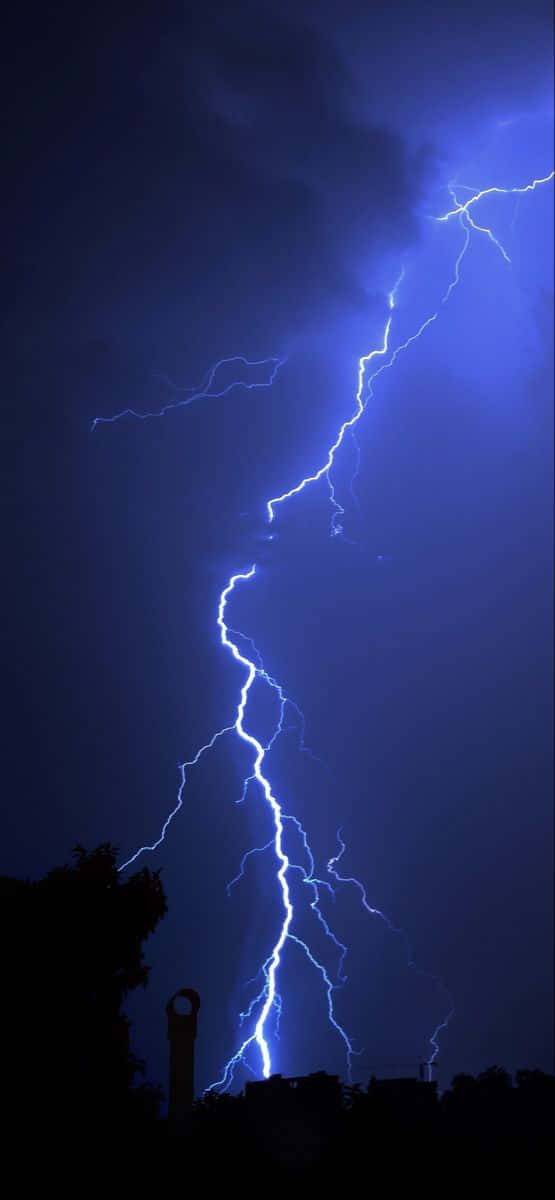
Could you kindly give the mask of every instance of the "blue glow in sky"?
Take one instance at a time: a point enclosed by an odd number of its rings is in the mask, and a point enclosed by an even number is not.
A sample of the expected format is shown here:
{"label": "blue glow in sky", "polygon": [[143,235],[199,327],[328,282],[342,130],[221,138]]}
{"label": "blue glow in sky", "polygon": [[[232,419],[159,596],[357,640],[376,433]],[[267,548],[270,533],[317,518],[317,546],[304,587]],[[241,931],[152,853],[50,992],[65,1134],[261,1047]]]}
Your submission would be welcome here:
{"label": "blue glow in sky", "polygon": [[[114,24],[99,6],[86,37],[63,11],[30,47],[24,26],[15,30],[11,90],[21,131],[8,162],[13,300],[7,318],[8,470],[12,494],[13,659],[8,757],[7,869],[31,876],[66,858],[72,844],[114,840],[125,864],[141,846],[153,848],[139,860],[162,867],[170,911],[146,955],[153,966],[148,990],[130,1005],[138,1047],[155,1079],[165,1075],[164,1003],[182,985],[199,990],[198,1087],[215,1081],[245,1039],[255,1038],[234,1085],[262,1067],[295,1074],[322,1068],[345,1075],[348,1037],[354,1077],[429,1055],[429,1040],[454,1002],[456,1014],[438,1036],[440,1078],[492,1064],[551,1066],[551,597],[553,182],[508,195],[553,171],[551,16],[545,4],[418,9],[401,3],[382,13],[354,0],[300,4],[291,12],[263,0],[264,23],[252,3],[231,23],[227,5],[211,3],[184,28],[182,7]],[[40,106],[21,88],[28,77],[41,82]]]}
{"label": "blue glow in sky", "polygon": [[[272,848],[276,865],[268,870],[270,878],[275,874],[280,894],[276,909],[282,913],[276,939],[260,968],[262,984],[241,1018],[241,1027],[246,1020],[252,1027],[228,1060],[222,1078],[209,1086],[226,1089],[234,1084],[237,1069],[244,1068],[267,1079],[274,1070],[275,1057],[267,1029],[269,1018],[275,1013],[274,1040],[279,1040],[279,1026],[283,1010],[283,998],[278,986],[283,957],[292,944],[298,946],[321,977],[327,999],[329,1023],[346,1047],[346,1076],[351,1081],[353,1054],[359,1054],[335,1014],[335,992],[348,982],[343,970],[349,947],[336,938],[320,908],[320,891],[325,887],[335,902],[335,886],[318,879],[308,837],[295,815],[284,814],[282,804],[273,792],[266,758],[283,732],[287,699],[280,685],[266,673],[259,651],[250,639],[252,658],[241,652],[236,641],[244,642],[245,634],[230,632],[226,610],[238,584],[254,581],[256,565],[232,575],[220,595],[217,620],[222,645],[246,671],[233,725],[225,725],[182,767],[177,803],[165,820],[159,837],[151,845],[141,846],[120,868],[132,866],[142,854],[156,851],[163,844],[171,822],[183,807],[187,771],[226,734],[234,733],[252,749],[254,767],[244,780],[241,797],[244,801],[249,782],[256,784],[271,815],[274,836],[267,843],[244,853],[236,883],[244,877],[246,864],[251,855]],[[417,344],[436,321],[460,283],[463,264],[473,242],[483,238],[499,252],[504,263],[511,267],[510,254],[489,225],[480,224],[475,217],[479,205],[493,198],[505,200],[531,196],[537,189],[552,184],[555,171],[509,188],[496,185],[472,190],[468,185],[450,184],[448,190],[452,207],[433,218],[437,224],[457,223],[463,238],[454,252],[451,276],[438,305],[403,342],[391,345],[391,330],[400,286],[405,276],[404,266],[386,296],[390,315],[386,319],[382,345],[359,356],[354,412],[343,420],[321,466],[285,492],[266,502],[267,522],[273,525],[278,507],[325,480],[332,512],[331,537],[343,536],[343,519],[347,512],[337,499],[333,473],[347,434],[354,431],[374,394],[373,386],[384,371],[394,368],[398,358]],[[314,956],[310,938],[305,941],[293,932],[298,918],[289,882],[292,872],[299,871],[314,893],[310,908],[340,954],[335,983],[325,964]],[[251,689],[257,678],[267,685],[279,701],[274,730],[266,746],[245,725]],[[233,356],[209,369],[207,386],[184,400],[223,398],[236,386],[249,390],[259,385],[241,376],[218,393],[211,390],[218,371],[229,364],[242,368],[267,364],[250,362],[243,356]],[[339,831],[339,854],[329,859],[326,871],[336,885],[348,883],[357,888],[364,910],[372,917],[380,917],[392,934],[403,935],[379,910],[369,904],[364,886],[358,878],[340,876],[336,865],[348,849]],[[440,1052],[439,1034],[446,1032],[456,1011],[448,990],[439,978],[419,972],[438,985],[449,1002],[443,1018],[435,1023],[421,1057],[432,1066]],[[293,820],[309,861],[309,871],[290,860],[286,848],[286,823]],[[111,418],[94,418],[92,429],[97,428],[100,419],[109,423],[130,417],[166,416],[168,405],[154,414],[139,414],[127,409]],[[282,363],[278,358],[266,360],[271,367],[270,377],[262,386],[271,386]],[[356,474],[360,471],[360,447],[357,441]],[[416,968],[409,949],[407,969]],[[260,1060],[253,1065],[251,1050],[256,1049]],[[464,199],[458,198],[457,189],[466,193]],[[350,497],[355,499],[351,480]]]}

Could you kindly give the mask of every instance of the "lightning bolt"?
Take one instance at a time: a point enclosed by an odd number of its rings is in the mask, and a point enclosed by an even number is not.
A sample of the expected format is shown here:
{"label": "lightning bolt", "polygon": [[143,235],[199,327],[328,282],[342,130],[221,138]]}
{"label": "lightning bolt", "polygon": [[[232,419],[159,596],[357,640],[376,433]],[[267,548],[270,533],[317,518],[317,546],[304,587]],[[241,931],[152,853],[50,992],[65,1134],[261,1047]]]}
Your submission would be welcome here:
{"label": "lightning bolt", "polygon": [[[272,836],[263,846],[251,848],[243,856],[238,874],[228,883],[228,895],[244,874],[251,856],[271,851],[277,866],[275,877],[280,899],[281,919],[275,943],[257,973],[263,984],[240,1016],[240,1026],[255,1021],[250,1031],[226,1065],[221,1078],[208,1089],[229,1087],[239,1065],[268,1079],[273,1065],[266,1026],[273,1011],[275,1017],[274,1036],[278,1037],[282,1003],[276,977],[287,945],[296,946],[322,979],[329,1021],[345,1048],[349,1078],[353,1055],[359,1052],[336,1017],[333,993],[347,981],[343,968],[348,949],[332,931],[320,908],[322,891],[334,896],[336,887],[350,886],[357,890],[362,908],[372,917],[384,921],[391,933],[404,935],[383,912],[370,904],[365,887],[357,878],[340,874],[337,867],[347,848],[338,830],[339,852],[327,862],[328,880],[318,879],[307,834],[297,818],[284,810],[268,779],[266,762],[279,736],[285,732],[285,712],[290,705],[300,720],[300,748],[304,751],[304,715],[285,694],[280,684],[265,671],[260,654],[251,639],[231,628],[227,621],[228,604],[238,588],[253,581],[257,568],[253,562],[246,570],[232,574],[220,594],[216,619],[222,646],[244,673],[234,720],[215,733],[189,761],[180,765],[180,782],[174,807],[165,820],[158,838],[152,844],[142,846],[118,868],[124,871],[144,852],[156,850],[164,840],[169,827],[182,806],[187,774],[220,739],[230,735],[246,743],[253,757],[253,768],[244,781],[240,800],[244,800],[249,784],[257,784],[272,821]],[[337,499],[331,471],[348,432],[352,437],[372,395],[374,382],[435,323],[460,281],[462,264],[473,235],[485,235],[509,264],[509,255],[491,230],[478,224],[470,211],[489,195],[523,195],[554,179],[555,171],[522,187],[507,188],[493,187],[474,191],[464,203],[458,200],[457,190],[470,190],[459,184],[448,185],[453,208],[433,219],[438,222],[458,221],[464,238],[455,259],[452,277],[434,312],[425,318],[414,333],[392,350],[390,344],[394,312],[405,272],[401,273],[387,297],[388,311],[381,345],[359,357],[354,409],[344,421],[319,467],[285,491],[266,502],[267,521],[272,524],[281,505],[324,479],[332,508],[331,535],[342,534],[343,507]],[[92,428],[130,416],[145,420],[197,400],[221,398],[236,388],[250,389],[271,386],[285,360],[275,357],[252,361],[240,355],[222,359],[213,365],[199,388],[181,389],[178,397],[156,412],[139,413],[127,408],[111,417],[95,417]],[[311,895],[310,909],[339,954],[335,983],[310,946],[295,933],[295,911],[290,884],[293,873],[299,874],[301,883]],[[257,678],[275,693],[279,714],[272,736],[265,746],[246,726],[250,691]],[[236,364],[252,368],[269,367],[269,375],[263,380],[234,380],[219,389],[216,385],[217,374],[223,367]],[[449,1000],[449,1010],[431,1033],[429,1071],[439,1052],[439,1035],[446,1029],[454,1010],[449,994],[439,978],[429,975]],[[286,846],[286,827],[294,829],[304,856],[304,865],[295,862]],[[257,1064],[249,1062],[248,1051],[256,1050]]]}
{"label": "lightning bolt", "polygon": [[[202,399],[217,399],[225,397],[237,388],[248,390],[271,387],[279,370],[286,360],[274,357],[260,360],[250,360],[240,354],[220,359],[210,367],[204,381],[199,387],[187,388],[179,388],[170,381],[166,381],[176,394],[187,393],[180,398],[170,401],[159,409],[154,411],[140,412],[130,408],[126,408],[108,417],[96,416],[91,423],[91,432],[102,424],[112,424],[128,417],[145,421],[155,417],[162,417],[174,409],[191,405],[194,401]],[[241,364],[249,368],[270,367],[269,379],[260,381],[233,380],[219,390],[212,390],[216,376],[221,369],[236,364]]]}
{"label": "lightning bolt", "polygon": [[428,1073],[428,1080],[432,1079],[433,1066],[439,1053],[440,1048],[438,1039],[441,1032],[446,1030],[455,1012],[452,996],[439,976],[418,967],[414,961],[408,937],[405,930],[396,927],[387,915],[382,911],[372,906],[368,900],[366,890],[360,880],[356,877],[340,875],[337,869],[337,865],[343,857],[346,851],[346,845],[342,836],[341,826],[336,835],[339,846],[339,852],[328,861],[327,870],[337,883],[351,885],[358,891],[362,907],[372,917],[377,917],[385,923],[391,933],[398,935],[405,943],[407,954],[407,967],[423,978],[433,983],[437,989],[446,999],[449,1005],[447,1012],[433,1030],[428,1040],[431,1050],[427,1063]]}
{"label": "lightning bolt", "polygon": [[267,501],[266,508],[269,524],[274,521],[276,507],[281,504],[304,491],[307,487],[325,477],[328,485],[332,505],[342,513],[343,511],[335,500],[333,484],[330,477],[330,472],[333,466],[336,454],[343,442],[347,431],[352,429],[358,422],[364,411],[363,390],[367,364],[376,357],[387,354],[389,346],[389,336],[392,320],[391,315],[386,322],[382,347],[371,351],[359,359],[358,372],[358,383],[354,413],[341,424],[336,439],[328,451],[325,461],[313,474],[303,478],[300,482],[278,496]]}
{"label": "lightning bolt", "polygon": [[522,195],[535,190],[538,186],[550,182],[555,176],[555,169],[547,175],[520,187],[505,188],[494,186],[473,192],[469,199],[462,204],[454,200],[455,208],[434,219],[440,222],[445,222],[462,213],[467,213],[471,207],[487,196],[494,195]]}

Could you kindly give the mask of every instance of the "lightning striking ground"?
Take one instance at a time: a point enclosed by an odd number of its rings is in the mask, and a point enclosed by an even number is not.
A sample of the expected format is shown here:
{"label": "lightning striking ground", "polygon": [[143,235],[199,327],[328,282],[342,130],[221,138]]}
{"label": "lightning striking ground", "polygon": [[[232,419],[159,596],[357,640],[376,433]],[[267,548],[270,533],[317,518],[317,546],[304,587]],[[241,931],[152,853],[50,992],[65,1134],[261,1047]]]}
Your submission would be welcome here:
{"label": "lightning striking ground", "polygon": [[[237,1066],[268,1078],[273,1068],[267,1025],[271,1014],[275,1014],[274,1037],[278,1037],[283,1001],[276,981],[286,946],[295,944],[322,979],[330,1024],[345,1048],[349,1078],[353,1054],[359,1053],[337,1018],[334,1006],[335,991],[345,984],[344,964],[348,949],[333,933],[320,908],[321,891],[335,895],[335,887],[348,885],[357,889],[362,907],[372,918],[383,920],[393,934],[402,933],[385,914],[369,903],[366,890],[358,879],[340,874],[337,867],[347,848],[338,830],[339,852],[327,861],[328,880],[318,879],[307,834],[296,816],[285,812],[268,779],[266,762],[278,737],[285,731],[285,714],[288,704],[298,713],[301,745],[304,750],[304,716],[275,680],[265,670],[259,653],[251,639],[227,625],[227,607],[237,589],[255,579],[257,568],[254,562],[248,569],[232,574],[220,594],[216,616],[221,644],[244,673],[234,720],[215,733],[180,770],[180,782],[175,806],[165,820],[158,838],[152,844],[142,846],[118,868],[124,871],[144,852],[156,850],[163,842],[170,825],[182,806],[187,773],[226,734],[240,739],[253,753],[253,767],[243,784],[242,801],[251,783],[257,785],[265,802],[273,828],[272,836],[262,847],[254,847],[243,856],[237,876],[228,883],[228,894],[241,879],[251,856],[271,851],[277,868],[275,872],[280,911],[278,936],[257,974],[262,984],[240,1017],[240,1025],[254,1022],[248,1035],[228,1061],[222,1075],[210,1088],[220,1089],[231,1086]],[[463,243],[455,258],[453,275],[435,311],[425,318],[411,336],[391,350],[390,339],[398,293],[404,278],[404,270],[387,297],[388,311],[381,344],[359,358],[354,410],[342,424],[320,467],[285,491],[266,502],[267,521],[273,524],[278,507],[324,478],[332,508],[331,531],[334,536],[343,533],[342,521],[345,511],[337,499],[331,471],[348,432],[353,435],[373,393],[373,384],[437,319],[460,281],[461,267],[473,235],[484,235],[500,252],[505,262],[510,263],[509,255],[490,229],[477,223],[470,210],[490,195],[523,195],[554,179],[555,171],[522,187],[507,188],[493,187],[474,191],[464,203],[459,202],[456,189],[469,190],[457,183],[448,187],[454,207],[433,220],[442,223],[456,218],[463,232]],[[220,398],[236,389],[270,388],[285,360],[275,357],[254,361],[239,355],[219,360],[210,369],[203,384],[154,412],[140,413],[127,408],[111,417],[96,417],[92,429],[103,423],[113,423],[127,416],[145,420],[201,399]],[[294,872],[311,895],[310,910],[339,954],[335,982],[331,979],[326,967],[295,931],[295,907],[291,885]],[[271,739],[264,745],[246,726],[251,688],[257,678],[275,693],[279,714]],[[250,368],[270,368],[266,379],[233,380],[218,390],[215,386],[217,372],[237,364]],[[432,1050],[429,1071],[439,1052],[439,1035],[446,1029],[454,1010],[447,990],[438,978],[430,975],[449,1002],[449,1011],[436,1026],[429,1039]],[[285,833],[288,827],[294,828],[305,858],[305,865],[295,862]],[[257,1054],[254,1063],[248,1059],[251,1052]]]}

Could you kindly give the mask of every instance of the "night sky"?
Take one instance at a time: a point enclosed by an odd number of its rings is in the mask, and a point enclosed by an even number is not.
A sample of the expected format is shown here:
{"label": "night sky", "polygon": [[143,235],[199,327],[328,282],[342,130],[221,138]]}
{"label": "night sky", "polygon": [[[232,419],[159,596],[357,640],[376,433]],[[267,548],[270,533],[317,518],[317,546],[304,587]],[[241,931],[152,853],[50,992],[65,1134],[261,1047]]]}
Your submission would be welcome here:
{"label": "night sky", "polygon": [[[404,267],[390,339],[396,347],[437,310],[464,238],[459,223],[430,220],[452,206],[446,185],[518,187],[551,171],[553,128],[551,6],[547,3],[376,4],[339,0],[117,5],[14,9],[5,32],[3,393],[4,468],[8,484],[4,589],[8,668],[1,871],[34,878],[67,858],[74,843],[115,842],[124,858],[157,838],[180,784],[178,765],[233,718],[244,673],[218,645],[217,597],[231,573],[259,563],[258,575],[230,604],[230,623],[255,639],[268,669],[305,713],[307,755],[289,730],[267,761],[274,790],[309,831],[318,873],[336,851],[339,826],[347,846],[340,869],[364,882],[369,900],[406,931],[420,974],[407,966],[406,943],[364,912],[351,884],[321,904],[350,951],[335,1010],[357,1047],[353,1078],[428,1055],[427,1037],[449,1007],[431,974],[445,982],[457,1009],[440,1045],[439,1080],[494,1064],[552,1069],[552,595],[553,183],[524,196],[491,197],[472,212],[504,242],[510,265],[485,235],[473,234],[459,284],[438,318],[380,379],[358,428],[361,457],[355,504],[349,490],[356,454],[350,441],[337,461],[336,488],[345,510],[343,538],[329,538],[330,506],[324,482],[280,508],[273,542],[266,541],[265,502],[319,467],[354,403],[359,356],[382,345],[389,292]],[[198,1088],[213,1083],[240,1042],[238,1015],[257,989],[250,984],[275,939],[280,906],[271,854],[255,856],[229,898],[225,890],[245,851],[270,837],[269,815],[255,787],[236,805],[251,759],[239,742],[224,738],[189,776],[181,809],[160,849],[138,863],[161,869],[170,911],[147,948],[150,986],[130,1003],[136,1046],[154,1080],[166,1078],[165,1001],[182,985],[199,990]],[[322,983],[297,946],[289,944],[280,981],[283,1012],[272,1065],[284,1074],[346,1070],[343,1045],[328,1024]],[[128,418],[90,430],[93,417],[172,404],[220,358],[285,359],[272,388],[235,389],[143,422]],[[251,727],[267,741],[274,713],[262,690],[252,697]],[[303,912],[299,923],[333,974],[338,954]],[[265,381],[267,368],[245,368],[249,383]],[[240,375],[230,366],[217,377],[223,386]]]}

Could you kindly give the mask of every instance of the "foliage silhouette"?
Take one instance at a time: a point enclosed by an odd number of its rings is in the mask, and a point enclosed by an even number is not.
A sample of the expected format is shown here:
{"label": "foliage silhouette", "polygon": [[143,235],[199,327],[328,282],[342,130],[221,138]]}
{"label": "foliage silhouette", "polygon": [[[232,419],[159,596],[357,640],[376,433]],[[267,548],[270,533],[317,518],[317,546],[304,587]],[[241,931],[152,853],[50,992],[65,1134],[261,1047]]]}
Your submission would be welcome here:
{"label": "foliage silhouette", "polygon": [[[143,944],[168,910],[159,873],[144,869],[124,878],[117,872],[115,847],[104,843],[91,852],[76,846],[72,865],[55,869],[36,882],[0,876],[0,899],[3,915],[3,1082],[12,1120],[18,1132],[88,1139],[98,1146],[127,1137],[141,1152],[125,1162],[143,1171],[151,1146],[156,1165],[162,1137],[170,1165],[180,1165],[182,1149],[167,1139],[167,1122],[159,1117],[161,1089],[136,1082],[144,1066],[129,1050],[129,1022],[122,1009],[128,992],[147,984],[149,968],[144,962]],[[187,1143],[188,1160],[208,1174],[222,1165],[247,1161],[254,1172],[266,1169],[315,1181],[343,1177],[346,1163],[353,1177],[367,1169],[368,1156],[389,1166],[398,1163],[401,1145],[407,1162],[514,1162],[517,1151],[538,1163],[549,1140],[555,1094],[555,1077],[534,1069],[520,1069],[513,1080],[506,1070],[494,1065],[476,1076],[458,1074],[441,1097],[435,1085],[416,1078],[381,1080],[372,1077],[367,1087],[343,1085],[323,1072],[296,1080],[275,1080],[249,1086],[241,1097],[208,1093],[194,1105]]]}
{"label": "foliage silhouette", "polygon": [[454,1078],[451,1088],[439,1096],[435,1085],[415,1078],[370,1080],[368,1087],[339,1085],[341,1098],[339,1108],[329,1085],[333,1080],[323,1074],[303,1079],[250,1084],[242,1096],[208,1094],[196,1104],[189,1151],[196,1161],[207,1163],[217,1147],[219,1160],[226,1163],[245,1162],[256,1173],[270,1169],[272,1173],[305,1180],[312,1185],[336,1179],[344,1186],[363,1177],[370,1161],[390,1171],[413,1171],[415,1164],[430,1164],[451,1171],[455,1162],[461,1171],[489,1164],[499,1173],[505,1164],[533,1162],[538,1169],[548,1151],[555,1093],[555,1077],[536,1070],[520,1070],[513,1081],[505,1070],[493,1065],[476,1077],[461,1074]]}
{"label": "foliage silhouette", "polygon": [[19,1128],[31,1124],[38,1130],[54,1127],[86,1133],[95,1130],[122,1130],[127,1124],[140,1125],[156,1117],[160,1099],[159,1089],[132,1085],[144,1066],[129,1050],[129,1021],[121,1009],[128,992],[147,983],[149,969],[144,962],[142,945],[166,912],[166,900],[158,872],[145,869],[125,878],[117,873],[115,847],[104,843],[91,852],[76,845],[71,866],[58,867],[36,882],[0,876],[0,897],[3,913],[3,1028],[6,1032],[3,1071],[10,1088],[12,1117]]}

